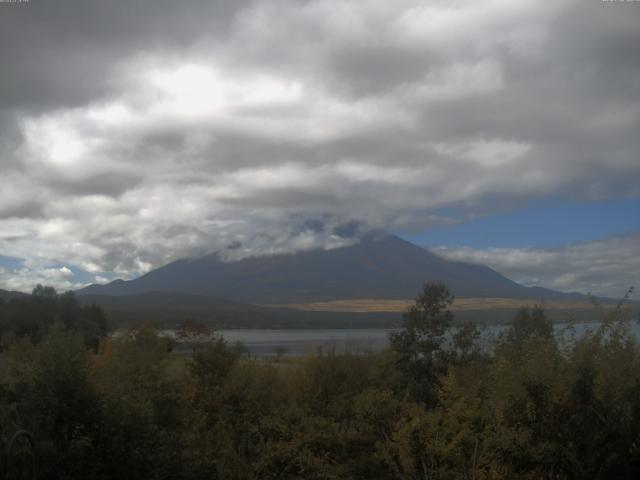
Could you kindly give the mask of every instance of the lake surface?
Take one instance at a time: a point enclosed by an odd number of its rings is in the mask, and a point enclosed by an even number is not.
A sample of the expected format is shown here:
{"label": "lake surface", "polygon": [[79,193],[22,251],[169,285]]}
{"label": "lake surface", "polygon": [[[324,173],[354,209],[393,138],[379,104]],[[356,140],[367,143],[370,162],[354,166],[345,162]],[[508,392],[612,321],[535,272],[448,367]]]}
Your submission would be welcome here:
{"label": "lake surface", "polygon": [[[248,351],[250,355],[259,357],[276,355],[276,352],[286,355],[298,355],[312,354],[333,350],[337,353],[359,353],[383,350],[388,344],[388,334],[394,329],[282,329],[278,330],[262,329],[238,329],[236,330],[221,330],[217,331],[230,345],[240,341]],[[498,335],[508,327],[504,326],[487,326],[482,328],[482,345],[489,348]],[[596,328],[601,324],[594,322],[590,323],[580,323],[573,325],[576,337],[580,337],[585,332]],[[558,337],[566,337],[570,335],[565,324],[556,324],[554,328]],[[640,339],[640,324],[633,322],[630,326],[632,333]],[[165,332],[168,336],[172,336],[169,330]]]}
{"label": "lake surface", "polygon": [[276,349],[283,349],[284,355],[294,355],[315,354],[321,350],[325,352],[334,349],[337,353],[377,351],[385,348],[388,344],[388,335],[391,329],[319,329],[309,330],[286,329],[282,330],[222,330],[218,331],[230,345],[241,341],[252,356],[270,356],[276,354]]}

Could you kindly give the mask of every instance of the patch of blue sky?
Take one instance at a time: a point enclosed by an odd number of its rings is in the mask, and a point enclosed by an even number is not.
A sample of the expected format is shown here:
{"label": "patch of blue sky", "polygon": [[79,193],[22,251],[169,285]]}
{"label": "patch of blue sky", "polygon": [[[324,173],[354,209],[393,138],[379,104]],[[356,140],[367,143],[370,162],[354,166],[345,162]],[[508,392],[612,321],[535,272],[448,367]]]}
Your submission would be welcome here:
{"label": "patch of blue sky", "polygon": [[594,241],[611,236],[640,231],[640,198],[619,199],[595,202],[578,202],[557,198],[530,203],[510,211],[494,214],[447,226],[436,227],[419,232],[406,233],[398,232],[400,236],[415,244],[429,246],[467,246],[475,248],[502,247],[554,247],[568,244]]}
{"label": "patch of blue sky", "polygon": [[7,256],[0,255],[0,267],[9,270],[13,270],[21,268],[24,264],[24,260],[15,257]]}

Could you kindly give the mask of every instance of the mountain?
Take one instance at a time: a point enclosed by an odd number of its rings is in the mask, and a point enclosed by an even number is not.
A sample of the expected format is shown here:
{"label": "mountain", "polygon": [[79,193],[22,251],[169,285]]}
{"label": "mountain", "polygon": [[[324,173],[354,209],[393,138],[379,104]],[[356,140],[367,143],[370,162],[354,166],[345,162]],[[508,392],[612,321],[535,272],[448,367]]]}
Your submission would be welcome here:
{"label": "mountain", "polygon": [[222,261],[217,254],[194,259],[178,260],[130,281],[117,280],[105,285],[92,285],[76,292],[81,295],[93,294],[123,296],[155,291],[170,291],[257,304],[280,304],[357,298],[400,299],[414,298],[426,281],[444,281],[456,297],[494,297],[532,299],[567,299],[584,297],[574,294],[567,294],[536,287],[525,287],[484,266],[448,260],[393,235],[377,233],[368,235],[359,243],[351,246],[329,250],[320,249],[296,253],[253,257],[231,262]]}
{"label": "mountain", "polygon": [[11,300],[15,298],[20,298],[28,296],[29,295],[21,292],[13,291],[9,291],[0,289],[0,299],[7,301]]}

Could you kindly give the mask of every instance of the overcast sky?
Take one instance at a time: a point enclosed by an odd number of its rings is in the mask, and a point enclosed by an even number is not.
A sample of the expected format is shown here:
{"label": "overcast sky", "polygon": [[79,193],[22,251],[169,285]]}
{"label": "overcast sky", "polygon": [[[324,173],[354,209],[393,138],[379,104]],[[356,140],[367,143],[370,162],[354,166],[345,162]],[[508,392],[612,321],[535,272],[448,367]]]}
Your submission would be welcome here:
{"label": "overcast sky", "polygon": [[[487,0],[427,1],[164,1],[32,0],[25,3],[0,3],[0,288],[28,290],[38,281],[64,289],[118,277],[129,278],[178,258],[222,251],[230,258],[263,253],[346,245],[371,228],[385,228],[455,258],[484,262],[522,283],[620,296],[637,279],[640,238],[640,2]],[[488,243],[486,218],[518,218],[521,226]],[[524,236],[530,214],[541,209],[550,220]],[[552,215],[559,207],[580,214]],[[466,239],[452,234],[467,227]]]}

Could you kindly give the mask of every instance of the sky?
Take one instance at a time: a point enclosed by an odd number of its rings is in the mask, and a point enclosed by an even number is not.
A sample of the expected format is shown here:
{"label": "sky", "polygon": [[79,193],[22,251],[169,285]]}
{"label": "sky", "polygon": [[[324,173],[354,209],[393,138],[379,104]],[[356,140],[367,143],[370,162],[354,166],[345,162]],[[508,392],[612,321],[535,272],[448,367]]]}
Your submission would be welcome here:
{"label": "sky", "polygon": [[417,1],[345,0],[165,1],[34,0],[0,5],[0,288],[28,291],[38,282],[64,290],[118,278],[132,278],[176,259],[219,252],[230,261],[247,256],[350,245],[370,229],[385,229],[450,258],[486,264],[524,284],[621,297],[637,281],[640,268],[640,44],[640,2],[493,0]]}

